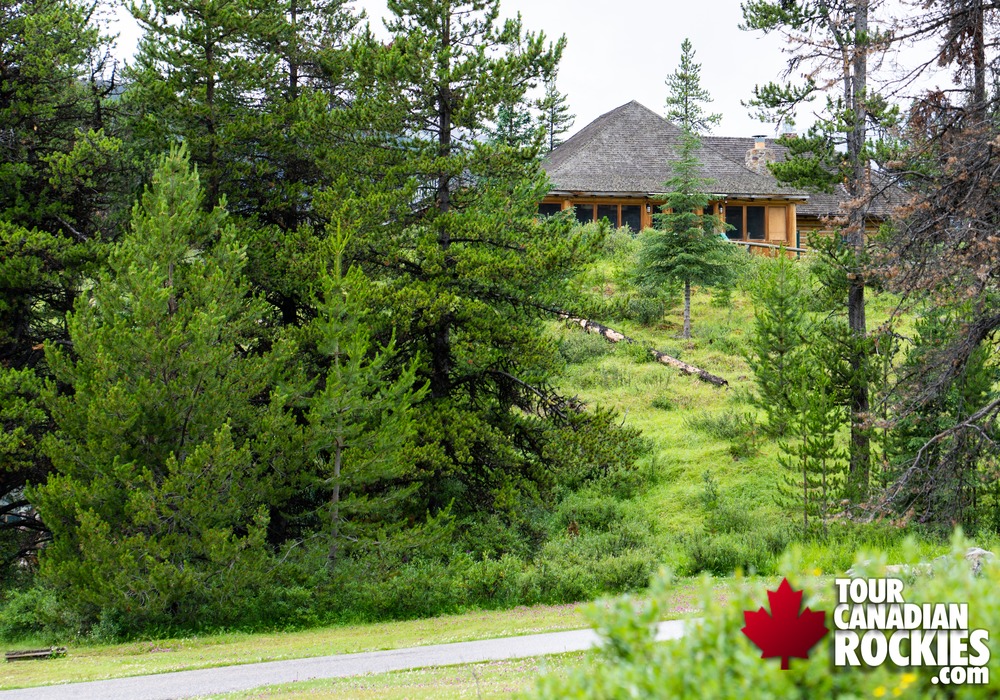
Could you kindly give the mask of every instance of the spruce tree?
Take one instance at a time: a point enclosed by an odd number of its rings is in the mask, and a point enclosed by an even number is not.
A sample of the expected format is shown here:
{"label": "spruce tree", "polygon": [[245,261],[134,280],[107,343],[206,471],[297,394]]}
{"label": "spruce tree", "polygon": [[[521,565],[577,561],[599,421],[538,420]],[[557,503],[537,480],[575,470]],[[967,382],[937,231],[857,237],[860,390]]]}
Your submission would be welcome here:
{"label": "spruce tree", "polygon": [[539,99],[537,106],[540,113],[539,122],[544,127],[546,138],[546,149],[551,151],[562,142],[561,135],[565,133],[573,126],[575,115],[571,114],[566,95],[560,92],[557,87],[557,76],[553,75],[545,81],[545,95]]}
{"label": "spruce tree", "polygon": [[720,236],[723,226],[718,217],[705,213],[710,201],[705,191],[708,182],[699,176],[700,164],[697,154],[701,147],[700,134],[721,119],[721,115],[705,113],[703,104],[712,100],[700,84],[700,64],[694,63],[694,51],[688,39],[683,44],[679,68],[666,80],[671,92],[667,100],[667,115],[681,130],[679,149],[671,164],[672,176],[665,184],[668,193],[661,212],[654,217],[655,228],[642,236],[636,277],[640,284],[660,288],[668,284],[682,284],[684,289],[683,338],[691,338],[691,289],[694,284],[711,286],[728,282],[733,272],[731,246]]}
{"label": "spruce tree", "polygon": [[281,508],[286,437],[294,434],[277,393],[271,393],[277,378],[276,357],[253,353],[254,335],[266,309],[249,295],[243,273],[244,255],[221,207],[205,212],[199,179],[182,150],[163,158],[151,185],[133,211],[131,231],[113,248],[108,269],[78,301],[68,324],[73,353],[49,344],[45,354],[65,392],[50,386],[45,399],[57,428],[43,443],[55,472],[28,493],[52,532],[52,543],[42,552],[42,575],[87,622],[104,613],[125,626],[161,623],[227,622],[240,618],[239,609],[267,582],[269,508]]}

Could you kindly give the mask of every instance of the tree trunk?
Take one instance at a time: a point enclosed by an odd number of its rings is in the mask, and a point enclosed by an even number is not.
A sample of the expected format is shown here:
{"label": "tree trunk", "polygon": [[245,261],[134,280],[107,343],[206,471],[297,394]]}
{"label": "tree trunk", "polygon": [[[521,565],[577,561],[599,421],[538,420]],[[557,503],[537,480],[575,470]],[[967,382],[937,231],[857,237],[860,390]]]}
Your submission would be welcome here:
{"label": "tree trunk", "polygon": [[685,339],[690,339],[691,335],[691,319],[690,315],[691,293],[691,285],[690,280],[685,280],[684,287],[684,301],[683,324],[683,333],[682,337]]}
{"label": "tree trunk", "polygon": [[[853,339],[849,360],[852,374],[850,389],[851,414],[850,475],[852,495],[859,500],[867,494],[870,471],[870,439],[868,423],[869,399],[866,335],[865,283],[861,268],[863,253],[865,249],[865,208],[855,203],[848,215],[847,228],[847,242],[853,250],[855,259],[850,277],[848,297],[848,320]],[[848,192],[855,201],[862,201],[867,192],[869,166],[865,155],[866,125],[868,26],[869,0],[859,0],[855,10],[855,38],[850,89],[846,103],[852,111],[853,122],[847,145],[848,157],[852,171],[848,183]]]}
{"label": "tree trunk", "polygon": [[[432,330],[431,347],[432,351],[430,384],[432,397],[443,398],[449,396],[451,389],[450,378],[451,372],[450,331],[454,319],[446,311]],[[447,50],[440,54],[445,57],[439,68],[445,82],[440,85],[437,98],[438,106],[438,156],[443,159],[451,156],[451,131],[452,99],[450,79],[450,61]],[[450,174],[445,171],[438,174],[436,202],[439,214],[444,216],[450,209]],[[446,225],[442,222],[438,227],[438,245],[445,259],[444,263],[446,274],[450,273],[453,263],[448,252],[450,248],[450,234]],[[450,20],[452,15],[449,9],[445,9],[442,14],[442,44],[445,49],[451,46]]]}
{"label": "tree trunk", "polygon": [[[331,543],[328,558],[331,563],[335,562],[339,553],[339,523],[340,477],[342,464],[343,442],[342,436],[338,435],[335,446],[333,478],[334,480],[331,498]],[[341,433],[342,433],[342,426],[338,426]]]}

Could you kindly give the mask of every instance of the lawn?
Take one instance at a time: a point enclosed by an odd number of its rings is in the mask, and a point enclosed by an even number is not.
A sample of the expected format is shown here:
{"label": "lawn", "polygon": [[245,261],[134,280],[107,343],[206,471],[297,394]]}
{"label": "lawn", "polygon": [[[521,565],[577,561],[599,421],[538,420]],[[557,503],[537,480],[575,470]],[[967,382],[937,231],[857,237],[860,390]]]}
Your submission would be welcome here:
{"label": "lawn", "polygon": [[[478,612],[419,620],[334,627],[292,632],[265,634],[228,634],[134,642],[114,645],[70,644],[65,658],[4,664],[0,679],[0,689],[85,681],[278,660],[391,649],[586,628],[588,624],[583,612],[584,603],[552,606],[518,607],[510,610]],[[700,583],[686,579],[675,585],[663,619],[675,619],[698,613]],[[730,580],[719,580],[713,589],[719,600],[728,599],[731,585],[744,585]],[[6,648],[27,648],[31,643],[23,643]]]}

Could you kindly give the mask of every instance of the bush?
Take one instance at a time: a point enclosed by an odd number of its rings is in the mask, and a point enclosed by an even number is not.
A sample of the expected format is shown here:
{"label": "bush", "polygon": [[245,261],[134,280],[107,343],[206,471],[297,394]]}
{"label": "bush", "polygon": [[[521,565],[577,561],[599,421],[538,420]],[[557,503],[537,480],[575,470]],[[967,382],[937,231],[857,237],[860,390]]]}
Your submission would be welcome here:
{"label": "bush", "polygon": [[[905,673],[889,664],[866,670],[831,667],[833,634],[826,635],[812,651],[808,659],[794,659],[788,671],[780,671],[777,659],[761,659],[761,651],[743,636],[744,611],[757,609],[768,600],[763,586],[745,587],[724,603],[717,601],[708,578],[703,581],[702,600],[704,611],[701,624],[690,627],[678,641],[659,645],[654,640],[654,623],[659,620],[672,584],[668,574],[661,574],[653,584],[653,596],[641,601],[625,598],[608,605],[590,607],[590,620],[605,642],[589,661],[576,669],[542,677],[527,696],[541,700],[585,698],[716,698],[720,700],[744,700],[749,698],[858,698],[863,697],[978,698],[995,697],[997,691],[990,685],[953,687],[933,683],[938,667],[912,667]],[[1000,628],[1000,598],[994,594],[1000,584],[1000,562],[985,563],[981,576],[973,576],[963,555],[968,544],[959,535],[954,538],[952,555],[929,576],[919,577],[907,585],[904,593],[907,603],[969,601],[969,628],[993,630]],[[785,558],[779,568],[795,589],[805,589],[804,606],[832,612],[832,586],[808,577],[794,555]],[[886,556],[872,555],[872,564],[857,564],[858,577],[885,576]],[[988,666],[992,678],[1000,671],[1000,655],[992,653]],[[917,562],[917,544],[909,542],[904,562]],[[821,589],[826,601],[810,594]]]}
{"label": "bush", "polygon": [[730,442],[729,450],[734,459],[741,459],[753,457],[759,453],[758,442],[761,436],[762,431],[752,414],[747,413],[742,415],[731,413],[712,414],[706,413],[701,413],[685,419],[686,426],[698,430],[718,439]]}
{"label": "bush", "polygon": [[673,410],[677,407],[670,398],[661,395],[653,398],[651,405],[654,408],[668,411]]}
{"label": "bush", "polygon": [[45,642],[55,641],[59,637],[73,632],[74,620],[66,617],[54,591],[38,586],[13,592],[0,605],[0,640],[13,641],[28,638],[35,638]]}
{"label": "bush", "polygon": [[580,363],[609,354],[614,351],[614,345],[601,336],[577,329],[577,331],[565,335],[557,341],[558,352],[569,363]]}

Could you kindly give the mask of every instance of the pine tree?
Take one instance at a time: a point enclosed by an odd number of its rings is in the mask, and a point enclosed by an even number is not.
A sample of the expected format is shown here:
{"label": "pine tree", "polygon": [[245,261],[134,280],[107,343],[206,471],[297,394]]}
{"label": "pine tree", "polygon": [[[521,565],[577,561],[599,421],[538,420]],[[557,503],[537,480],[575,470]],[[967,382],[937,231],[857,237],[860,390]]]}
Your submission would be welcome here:
{"label": "pine tree", "polygon": [[384,288],[385,313],[394,321],[401,362],[418,357],[418,378],[429,383],[429,396],[418,406],[426,511],[436,513],[454,501],[459,514],[499,513],[514,520],[552,484],[557,450],[545,451],[576,409],[550,388],[559,362],[542,324],[548,308],[561,306],[568,297],[566,280],[594,251],[563,219],[537,220],[537,204],[547,192],[546,180],[538,165],[540,142],[516,149],[482,142],[500,105],[523,103],[527,91],[553,72],[564,42],[549,45],[544,36],[524,32],[519,18],[500,23],[497,0],[466,2],[451,0],[389,0],[391,44],[372,43],[360,63],[372,65],[378,88],[391,99],[400,121],[380,151],[398,153],[399,160],[386,174],[406,173],[409,187],[391,192],[398,197],[381,222],[358,227],[347,254]]}
{"label": "pine tree", "polygon": [[575,115],[571,114],[566,95],[560,92],[557,87],[557,79],[555,74],[545,81],[545,94],[538,102],[537,106],[540,112],[539,122],[545,129],[547,150],[551,151],[562,142],[561,135],[565,133],[573,126]]}
{"label": "pine tree", "polygon": [[807,316],[807,299],[804,281],[795,262],[781,254],[778,258],[764,262],[753,290],[754,316],[753,330],[749,338],[747,358],[757,386],[756,404],[767,412],[770,431],[779,436],[785,435],[802,401],[794,394],[801,389],[795,380],[800,374],[812,333]]}
{"label": "pine tree", "polygon": [[646,232],[642,237],[636,276],[640,284],[661,288],[666,284],[681,283],[684,289],[684,315],[683,338],[691,338],[691,321],[690,306],[692,285],[714,285],[726,283],[732,275],[732,251],[729,244],[718,234],[724,228],[718,217],[704,213],[710,202],[705,190],[708,182],[699,176],[700,164],[697,157],[701,145],[700,136],[704,130],[722,118],[716,114],[705,114],[702,105],[711,99],[700,85],[700,64],[694,63],[694,51],[688,39],[682,45],[680,67],[666,80],[672,91],[667,101],[669,118],[673,119],[682,131],[677,158],[671,163],[672,175],[665,185],[668,193],[661,213],[654,216],[655,231]]}
{"label": "pine tree", "polygon": [[532,118],[525,104],[501,104],[497,109],[493,128],[489,136],[490,142],[496,145],[503,145],[515,148],[535,150],[532,145],[538,135],[532,124]]}
{"label": "pine tree", "polygon": [[308,401],[306,447],[316,469],[313,486],[325,495],[325,505],[320,509],[322,530],[328,534],[328,559],[334,563],[346,548],[363,549],[372,542],[383,540],[409,528],[407,501],[421,484],[415,469],[416,426],[414,405],[426,395],[426,386],[416,386],[417,363],[412,360],[397,371],[395,338],[380,348],[376,344],[372,322],[365,317],[378,290],[356,266],[342,273],[342,254],[348,238],[339,225],[333,241],[334,270],[319,281],[322,293],[312,331],[317,335],[320,353],[331,361],[320,388]]}
{"label": "pine tree", "polygon": [[[39,386],[49,373],[41,348],[43,341],[67,342],[65,317],[85,280],[101,262],[105,241],[115,236],[123,184],[119,174],[127,169],[117,159],[121,143],[106,133],[107,93],[114,85],[106,81],[107,42],[92,20],[92,8],[69,0],[33,0],[0,4],[0,407],[0,543],[0,548],[16,559],[43,541],[43,527],[33,510],[24,502],[25,483],[43,481],[50,465],[37,446],[41,435],[50,428],[50,419],[38,401]],[[7,574],[5,553],[0,553],[0,579]]]}
{"label": "pine tree", "polygon": [[852,204],[846,211],[840,234],[850,255],[837,255],[844,292],[841,301],[853,339],[843,350],[852,371],[848,401],[851,421],[851,496],[859,500],[867,494],[870,476],[871,452],[869,377],[871,373],[865,299],[866,210],[872,195],[871,162],[878,147],[869,141],[872,135],[895,124],[898,112],[872,88],[869,61],[886,46],[887,36],[875,29],[874,4],[869,0],[752,0],[743,5],[744,28],[783,35],[794,47],[786,73],[806,76],[803,84],[769,82],[755,87],[750,106],[758,108],[758,117],[766,121],[792,121],[797,107],[828,91],[827,113],[804,137],[783,141],[791,156],[770,166],[778,179],[799,186],[828,192],[842,183]]}
{"label": "pine tree", "polygon": [[908,350],[899,374],[907,389],[897,403],[899,413],[887,448],[894,504],[898,510],[916,512],[921,521],[946,526],[956,522],[973,533],[983,524],[983,492],[997,481],[987,460],[997,427],[988,423],[985,431],[971,426],[954,430],[997,396],[996,387],[1000,377],[995,348],[989,343],[980,344],[970,355],[961,372],[952,377],[946,391],[922,395],[927,373],[939,371],[931,368],[939,359],[941,350],[950,346],[962,331],[962,321],[970,312],[967,301],[948,308],[934,306],[926,307],[918,320],[913,344]]}
{"label": "pine tree", "polygon": [[129,11],[144,30],[137,55],[127,74],[130,82],[125,98],[132,113],[131,128],[136,149],[149,160],[178,140],[185,141],[206,185],[205,209],[214,208],[230,184],[248,164],[237,158],[234,142],[246,128],[255,93],[270,85],[277,70],[279,57],[254,50],[254,42],[271,35],[282,22],[281,7],[255,0],[178,0],[153,4],[143,1],[129,4]]}
{"label": "pine tree", "polygon": [[59,382],[71,391],[47,390],[46,401],[57,429],[43,444],[55,470],[45,484],[31,488],[29,496],[52,531],[53,542],[42,552],[42,575],[86,621],[105,613],[127,627],[156,623],[186,624],[238,620],[240,601],[247,601],[267,582],[269,506],[279,510],[282,482],[277,475],[287,472],[285,437],[293,434],[278,393],[269,394],[277,378],[276,356],[254,356],[251,345],[265,307],[248,295],[243,273],[244,257],[223,209],[204,210],[199,179],[182,150],[163,158],[151,185],[133,211],[132,230],[113,248],[107,272],[100,274],[91,292],[80,298],[68,322],[74,355],[52,345],[45,352]]}
{"label": "pine tree", "polygon": [[788,440],[779,441],[780,450],[779,463],[787,470],[779,487],[779,502],[788,507],[801,508],[804,533],[819,531],[826,536],[829,519],[835,514],[844,481],[845,453],[837,447],[836,433],[842,422],[843,409],[838,405],[830,377],[816,357],[810,356],[794,370],[789,379],[797,388],[791,393],[794,403],[788,423]]}

